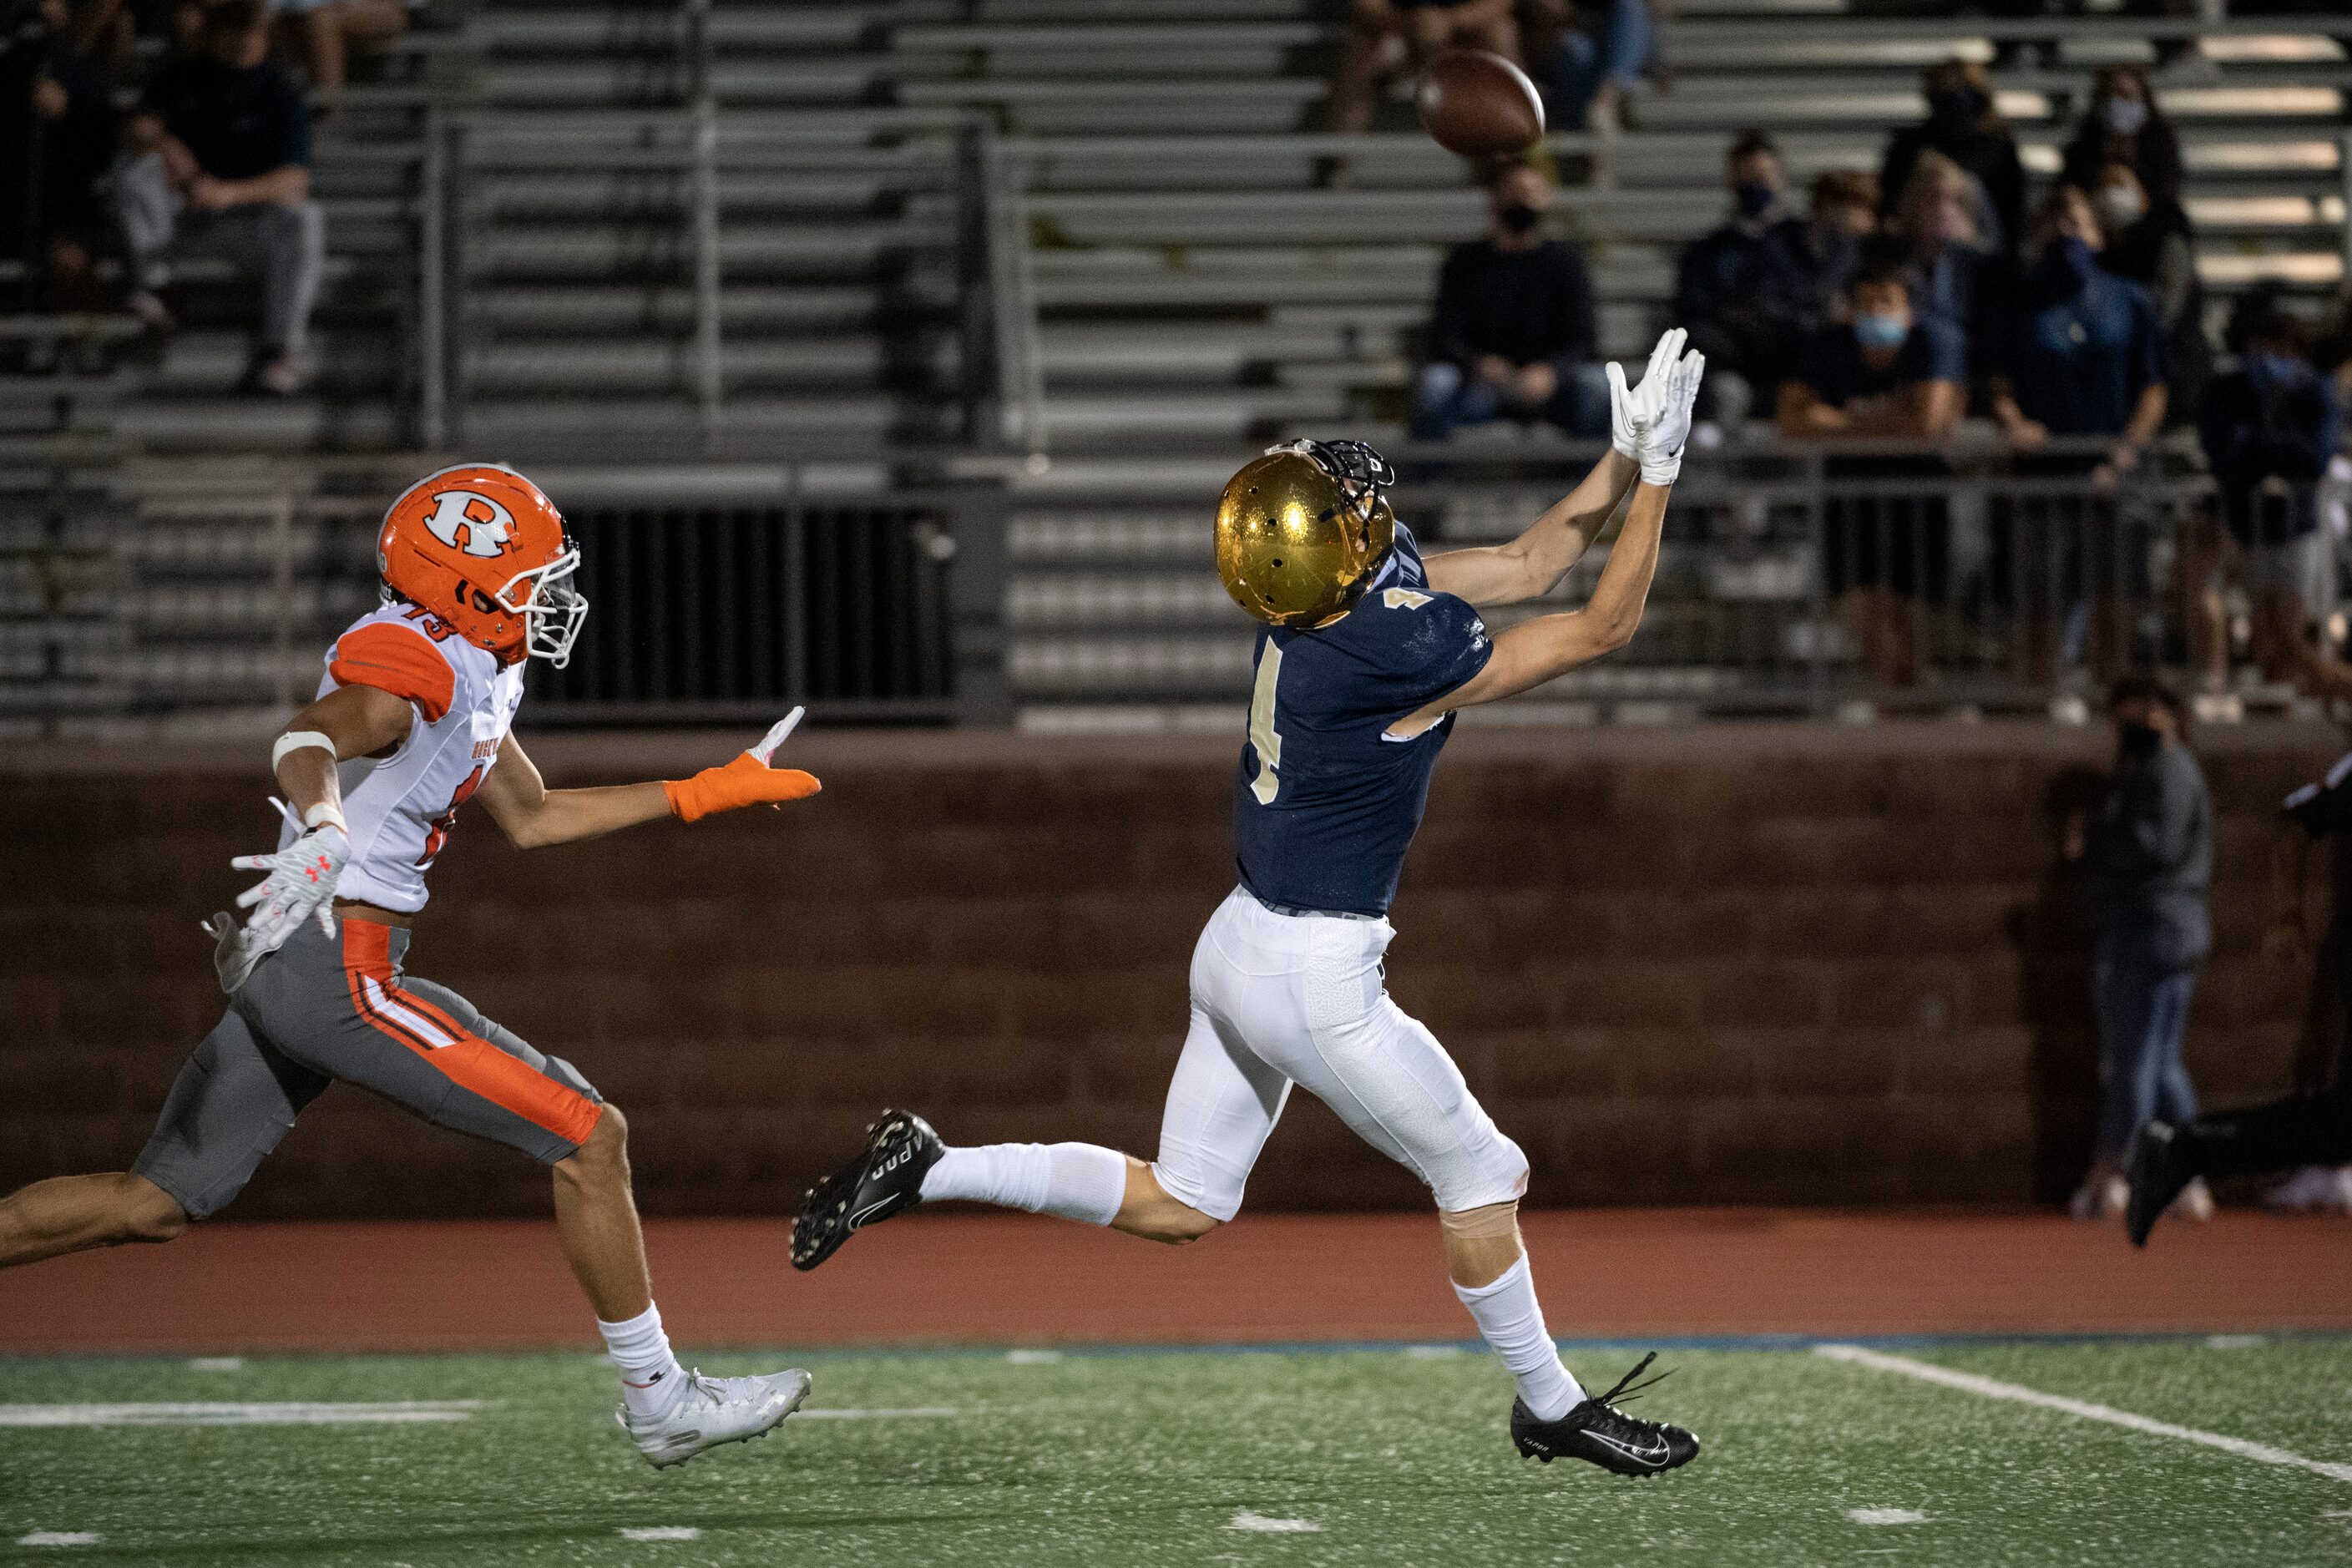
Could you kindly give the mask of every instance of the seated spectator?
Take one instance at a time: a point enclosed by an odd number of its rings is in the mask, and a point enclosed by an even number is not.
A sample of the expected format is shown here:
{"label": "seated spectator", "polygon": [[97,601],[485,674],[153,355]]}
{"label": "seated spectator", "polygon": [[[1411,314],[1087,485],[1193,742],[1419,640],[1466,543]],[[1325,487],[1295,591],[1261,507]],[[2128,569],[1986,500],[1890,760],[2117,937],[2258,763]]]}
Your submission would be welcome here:
{"label": "seated spectator", "polygon": [[348,57],[352,47],[370,47],[390,42],[408,31],[409,18],[406,0],[268,0],[271,10],[280,17],[280,29],[299,34],[299,45],[322,114],[331,117],[340,111],[341,94],[348,78]]}
{"label": "seated spectator", "polygon": [[1519,163],[1500,170],[1490,185],[1490,229],[1487,238],[1454,247],[1442,268],[1432,328],[1432,361],[1421,374],[1414,402],[1412,434],[1417,440],[1443,440],[1455,428],[1510,417],[1545,420],[1580,437],[1606,434],[1609,414],[1607,383],[1596,357],[1598,312],[1584,255],[1575,244],[1542,236],[1539,224],[1554,193],[1549,181],[1534,167]]}
{"label": "seated spectator", "polygon": [[1914,314],[1940,320],[1969,339],[1978,331],[1982,285],[1997,259],[1978,226],[1982,205],[1980,191],[1971,175],[1939,153],[1927,152],[1914,164],[1906,188],[1900,195],[1889,229],[1907,264],[1906,275]]}
{"label": "seated spectator", "polygon": [[1927,153],[1938,153],[1973,178],[1982,196],[1982,207],[1975,218],[1981,246],[2004,255],[2015,250],[2025,206],[2025,179],[2016,143],[1998,110],[1991,83],[1982,66],[1956,58],[1930,68],[1922,80],[1929,113],[1923,123],[1896,131],[1888,142],[1880,172],[1881,202],[1895,205],[1906,197],[1915,168]]}
{"label": "seated spectator", "polygon": [[117,209],[131,252],[135,310],[159,331],[171,328],[172,313],[161,296],[175,263],[199,255],[225,256],[260,277],[265,300],[245,384],[249,388],[286,396],[301,386],[300,354],[324,265],[322,210],[310,198],[310,116],[299,89],[268,59],[268,21],[263,0],[221,0],[205,16],[202,54],[171,60],[157,72],[131,122],[115,175]]}
{"label": "seated spectator", "polygon": [[1735,140],[1727,154],[1726,177],[1733,209],[1726,223],[1685,249],[1678,266],[1674,318],[1708,356],[1708,379],[1700,395],[1701,419],[1728,426],[1775,408],[1778,388],[1807,338],[1833,320],[1863,242],[1875,226],[1874,189],[1867,174],[1827,170],[1813,181],[1810,218],[1789,215],[1781,205],[1787,178],[1779,148],[1767,132],[1749,130]]}
{"label": "seated spectator", "polygon": [[1536,33],[1549,43],[1548,52],[1538,58],[1550,97],[1549,118],[1557,129],[1567,131],[1612,131],[1623,124],[1625,102],[1640,82],[1655,69],[1658,58],[1658,33],[1651,0],[1538,0],[1532,6]]}
{"label": "seated spectator", "polygon": [[2089,187],[2108,241],[2099,258],[2101,268],[2147,288],[2155,302],[2166,352],[2168,407],[2172,417],[2185,421],[2194,412],[2211,371],[2211,354],[2204,331],[2205,297],[2196,261],[2193,230],[2186,211],[2178,201],[2151,203],[2137,175],[2125,163],[2113,163],[2099,171],[2096,183]]}
{"label": "seated spectator", "polygon": [[[2252,653],[2266,679],[2290,681],[2315,696],[2352,696],[2352,671],[2314,643],[2310,630],[2329,564],[2329,542],[2318,518],[2316,489],[2343,438],[2342,413],[2332,385],[2310,363],[2308,331],[2271,290],[2259,290],[2240,300],[2226,334],[2238,365],[2210,384],[2198,418],[2200,437],[2214,479],[2228,542],[2222,552],[2241,568],[2252,610]],[[2192,651],[2210,689],[2219,689],[2227,675],[2227,646],[2214,561],[2204,552],[2183,554],[2189,590]]]}
{"label": "seated spectator", "polygon": [[2105,168],[2119,163],[2132,169],[2152,209],[2179,205],[2183,193],[2183,163],[2178,135],[2159,107],[2144,71],[2134,65],[2115,65],[2100,71],[2086,114],[2063,151],[2061,179],[2086,190],[2096,190]]}
{"label": "seated spectator", "polygon": [[1787,219],[1780,204],[1787,178],[1778,146],[1765,132],[1748,130],[1734,140],[1726,159],[1726,181],[1732,209],[1726,222],[1685,248],[1678,265],[1672,319],[1689,331],[1691,345],[1707,354],[1709,374],[1700,395],[1702,419],[1737,426],[1759,401],[1768,407],[1801,342],[1799,252],[1776,233]]}
{"label": "seated spectator", "polygon": [[1517,60],[1518,38],[1513,0],[1350,0],[1349,31],[1340,61],[1330,86],[1326,112],[1329,131],[1355,134],[1370,129],[1378,87],[1402,71],[1417,68],[1448,47],[1471,46]]}
{"label": "seated spectator", "polygon": [[1786,254],[1788,272],[1800,282],[1797,321],[1803,337],[1832,323],[1838,313],[1865,242],[1878,230],[1876,177],[1864,171],[1832,169],[1816,174],[1810,186],[1808,218],[1802,221],[1791,218],[1773,231],[1773,243]]}
{"label": "seated spectator", "polygon": [[[2028,241],[2028,264],[2007,284],[1991,332],[1991,408],[2021,478],[2092,477],[2095,497],[2051,498],[2025,493],[1997,502],[1992,532],[1997,577],[2027,617],[2029,669],[2044,680],[2054,677],[2058,606],[2088,593],[2091,666],[2104,679],[2118,668],[2117,598],[2138,584],[2144,556],[2106,496],[2159,431],[2168,407],[2159,324],[2147,290],[2099,268],[2105,236],[2089,195],[2061,184],[2040,205]],[[2099,455],[2043,453],[2053,437],[2106,438]]]}
{"label": "seated spectator", "polygon": [[70,46],[65,0],[41,0],[32,17],[0,47],[0,254],[26,259],[32,269],[24,303],[41,311],[85,311],[103,308],[93,265],[110,229],[99,187],[113,159],[117,120],[110,83]]}
{"label": "seated spectator", "polygon": [[[1817,331],[1779,392],[1778,422],[1782,437],[1793,440],[1874,437],[1929,443],[1948,436],[1963,414],[1963,353],[1958,333],[1947,321],[1913,314],[1902,260],[1880,250],[1862,260],[1846,292],[1849,321]],[[1866,671],[1881,687],[1906,688],[1916,684],[1921,662],[1917,602],[1941,602],[1948,574],[1948,512],[1941,493],[1925,486],[1906,493],[1886,497],[1832,498],[1823,504],[1823,577]],[[1947,471],[1933,456],[1832,457],[1826,476],[1834,479],[1934,478]]]}

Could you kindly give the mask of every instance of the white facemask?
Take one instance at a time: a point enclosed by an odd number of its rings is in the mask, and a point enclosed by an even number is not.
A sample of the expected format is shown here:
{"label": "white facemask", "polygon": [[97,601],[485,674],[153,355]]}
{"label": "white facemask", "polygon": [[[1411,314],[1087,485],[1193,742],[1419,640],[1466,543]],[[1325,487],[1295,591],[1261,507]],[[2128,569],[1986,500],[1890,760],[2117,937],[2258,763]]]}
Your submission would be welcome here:
{"label": "white facemask", "polygon": [[2116,134],[2127,136],[2135,133],[2147,120],[2147,105],[2139,100],[2112,99],[2105,105],[2105,116],[2107,126]]}

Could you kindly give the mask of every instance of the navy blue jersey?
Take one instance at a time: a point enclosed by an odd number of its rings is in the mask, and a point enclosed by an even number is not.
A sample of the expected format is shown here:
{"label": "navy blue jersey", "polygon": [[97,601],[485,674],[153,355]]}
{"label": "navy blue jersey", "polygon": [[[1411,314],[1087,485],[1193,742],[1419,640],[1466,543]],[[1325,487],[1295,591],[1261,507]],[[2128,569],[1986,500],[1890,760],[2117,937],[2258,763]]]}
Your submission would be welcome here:
{"label": "navy blue jersey", "polygon": [[1381,916],[1393,900],[1404,855],[1423,815],[1432,770],[1454,721],[1451,714],[1409,742],[1383,739],[1387,727],[1458,689],[1485,668],[1493,647],[1475,609],[1459,597],[1431,591],[1417,546],[1407,529],[1397,527],[1395,548],[1356,607],[1333,624],[1313,631],[1259,629],[1249,740],[1241,756],[1234,789],[1234,839],[1241,881],[1262,900],[1284,908]]}

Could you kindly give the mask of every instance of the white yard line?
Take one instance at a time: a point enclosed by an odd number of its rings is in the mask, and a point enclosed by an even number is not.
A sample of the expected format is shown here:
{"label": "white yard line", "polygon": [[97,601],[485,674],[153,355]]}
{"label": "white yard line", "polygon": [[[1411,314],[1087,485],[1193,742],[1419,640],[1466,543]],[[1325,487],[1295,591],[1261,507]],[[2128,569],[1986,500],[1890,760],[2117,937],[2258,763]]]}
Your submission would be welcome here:
{"label": "white yard line", "polygon": [[2315,1460],[2282,1448],[2166,1422],[2101,1405],[2054,1394],[1922,1361],[1846,1344],[1818,1344],[1814,1353],[1837,1361],[1905,1376],[1990,1398],[2045,1408],[2149,1435],[2172,1437],[2268,1464],[2301,1468],[2338,1481],[2352,1482],[2352,1465]]}
{"label": "white yard line", "polygon": [[0,1427],[87,1427],[136,1426],[291,1426],[450,1422],[470,1421],[481,1400],[359,1404],[194,1402],[190,1403],[20,1404],[0,1405]]}

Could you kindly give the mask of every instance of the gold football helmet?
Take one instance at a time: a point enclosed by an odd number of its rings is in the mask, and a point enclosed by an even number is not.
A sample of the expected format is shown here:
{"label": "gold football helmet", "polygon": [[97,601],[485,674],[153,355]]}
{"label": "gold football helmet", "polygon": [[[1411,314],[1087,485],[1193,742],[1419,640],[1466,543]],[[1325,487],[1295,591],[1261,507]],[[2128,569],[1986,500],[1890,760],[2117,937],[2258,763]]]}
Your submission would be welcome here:
{"label": "gold football helmet", "polygon": [[1215,557],[1220,576],[1232,598],[1255,618],[1287,629],[1310,629],[1352,608],[1391,548],[1396,522],[1383,491],[1394,479],[1394,470],[1381,455],[1364,443],[1300,440],[1276,447],[1238,471],[1222,491],[1215,523]]}

